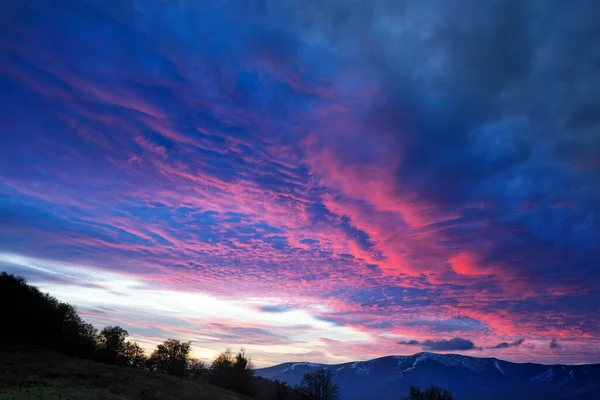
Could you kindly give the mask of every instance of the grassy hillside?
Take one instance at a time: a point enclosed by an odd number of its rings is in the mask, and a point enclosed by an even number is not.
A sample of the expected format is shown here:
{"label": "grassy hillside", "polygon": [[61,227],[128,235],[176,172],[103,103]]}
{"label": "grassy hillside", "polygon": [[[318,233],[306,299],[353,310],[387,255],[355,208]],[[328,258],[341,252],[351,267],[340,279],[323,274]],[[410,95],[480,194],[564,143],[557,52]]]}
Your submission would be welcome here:
{"label": "grassy hillside", "polygon": [[249,400],[247,397],[217,388],[201,381],[195,382],[157,373],[124,367],[118,367],[91,361],[72,358],[56,352],[38,347],[12,346],[14,347],[0,347],[0,399],[21,400],[37,399],[64,400],[70,399],[113,400]]}

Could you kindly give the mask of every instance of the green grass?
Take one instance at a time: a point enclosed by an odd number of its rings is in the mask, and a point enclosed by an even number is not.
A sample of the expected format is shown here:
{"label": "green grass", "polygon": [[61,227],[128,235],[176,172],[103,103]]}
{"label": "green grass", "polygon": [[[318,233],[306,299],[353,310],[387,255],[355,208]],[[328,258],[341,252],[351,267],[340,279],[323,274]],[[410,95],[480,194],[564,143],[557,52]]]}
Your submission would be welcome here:
{"label": "green grass", "polygon": [[244,396],[217,388],[204,382],[194,382],[157,373],[110,365],[69,357],[56,352],[36,347],[15,346],[17,347],[0,347],[0,399],[21,400],[39,399],[58,400],[172,400],[248,400]]}

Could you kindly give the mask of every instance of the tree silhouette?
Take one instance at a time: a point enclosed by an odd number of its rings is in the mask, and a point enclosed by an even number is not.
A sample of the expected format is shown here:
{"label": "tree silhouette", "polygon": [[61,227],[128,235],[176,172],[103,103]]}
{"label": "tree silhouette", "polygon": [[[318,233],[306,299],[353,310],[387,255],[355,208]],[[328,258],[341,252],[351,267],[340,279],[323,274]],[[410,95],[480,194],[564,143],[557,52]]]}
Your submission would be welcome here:
{"label": "tree silhouette", "polygon": [[99,360],[112,364],[125,365],[126,363],[124,355],[126,343],[126,339],[129,335],[126,330],[118,326],[108,326],[103,328],[99,335]]}
{"label": "tree silhouette", "polygon": [[146,363],[146,358],[143,349],[135,342],[126,341],[126,338],[129,336],[128,331],[118,326],[107,326],[98,334],[98,342],[97,359],[100,361],[121,366],[128,366],[136,368],[144,368]]}
{"label": "tree silhouette", "polygon": [[219,354],[213,361],[210,368],[211,383],[216,386],[227,389],[231,389],[231,380],[233,368],[234,359],[233,354],[229,348],[226,351]]}
{"label": "tree silhouette", "polygon": [[275,383],[275,387],[274,400],[287,400],[290,398],[291,394],[291,388],[284,382],[278,381],[280,380],[275,380],[274,385]]}
{"label": "tree silhouette", "polygon": [[127,341],[123,349],[123,357],[126,365],[131,367],[141,369],[145,368],[146,364],[146,358],[144,350],[136,343]]}
{"label": "tree silhouette", "polygon": [[453,395],[448,391],[435,386],[433,386],[427,389],[423,390],[415,386],[411,386],[409,390],[409,396],[404,398],[404,400],[453,400]]}
{"label": "tree silhouette", "polygon": [[185,376],[186,369],[188,362],[189,355],[191,351],[191,346],[190,342],[184,342],[174,339],[169,339],[162,344],[159,344],[151,356],[149,362],[150,369],[161,372],[181,377]]}
{"label": "tree silhouette", "polygon": [[305,374],[297,390],[312,400],[337,400],[339,397],[339,387],[332,382],[332,375],[330,370],[321,366],[315,369],[314,372]]}
{"label": "tree silhouette", "polygon": [[244,349],[241,349],[235,357],[233,368],[233,378],[234,386],[233,388],[236,392],[244,394],[251,394],[252,390],[253,366],[251,361],[246,355]]}
{"label": "tree silhouette", "polygon": [[217,356],[211,365],[210,369],[211,383],[217,386],[244,394],[251,394],[252,390],[253,374],[253,366],[250,359],[246,355],[243,349],[234,356],[230,349],[228,349]]}
{"label": "tree silhouette", "polygon": [[186,370],[186,374],[185,374],[188,379],[196,380],[205,378],[208,374],[208,369],[205,364],[205,363],[199,360],[193,359],[189,359],[187,365]]}

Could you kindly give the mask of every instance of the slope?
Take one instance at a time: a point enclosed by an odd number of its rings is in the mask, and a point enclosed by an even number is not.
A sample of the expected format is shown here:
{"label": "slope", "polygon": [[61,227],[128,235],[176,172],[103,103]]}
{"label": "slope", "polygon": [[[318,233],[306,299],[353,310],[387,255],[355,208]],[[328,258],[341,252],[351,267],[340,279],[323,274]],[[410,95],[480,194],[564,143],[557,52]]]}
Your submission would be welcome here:
{"label": "slope", "polygon": [[217,388],[204,382],[185,380],[157,373],[123,367],[119,367],[71,357],[43,348],[31,346],[0,346],[0,399],[20,400],[39,399],[56,400],[54,399],[120,400],[249,400],[247,397]]}

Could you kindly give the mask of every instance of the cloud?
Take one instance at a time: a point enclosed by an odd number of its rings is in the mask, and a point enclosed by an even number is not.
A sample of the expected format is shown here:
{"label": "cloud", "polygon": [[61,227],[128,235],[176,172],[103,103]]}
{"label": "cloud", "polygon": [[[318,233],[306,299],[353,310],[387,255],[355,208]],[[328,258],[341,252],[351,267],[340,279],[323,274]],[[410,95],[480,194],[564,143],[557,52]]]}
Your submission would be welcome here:
{"label": "cloud", "polygon": [[469,340],[457,337],[447,340],[427,340],[422,343],[423,349],[427,350],[438,351],[444,351],[467,350],[472,350],[477,349],[473,342]]}
{"label": "cloud", "polygon": [[563,346],[559,343],[557,339],[553,338],[552,339],[550,343],[548,348],[556,350],[562,349]]}
{"label": "cloud", "polygon": [[414,346],[419,345],[422,343],[416,340],[409,340],[407,341],[401,341],[397,342],[398,344],[405,345]]}
{"label": "cloud", "polygon": [[431,340],[432,339],[421,341],[413,340],[396,342],[399,344],[404,345],[414,346],[421,345],[423,350],[434,351],[457,351],[480,350],[481,348],[476,347],[472,341],[460,337],[456,337],[451,339]]}
{"label": "cloud", "polygon": [[421,341],[416,340],[400,341],[396,343],[398,344],[410,346],[422,346],[422,350],[441,351],[456,351],[479,350],[495,350],[521,346],[526,341],[523,339],[518,339],[512,342],[502,342],[496,345],[483,347],[478,347],[470,340],[458,337],[450,339],[433,340],[432,339]]}
{"label": "cloud", "polygon": [[285,304],[280,304],[278,305],[270,305],[260,306],[257,308],[261,311],[271,313],[280,313],[289,311],[294,309],[294,306]]}
{"label": "cloud", "polygon": [[486,349],[504,349],[512,347],[517,347],[521,346],[524,342],[525,340],[524,341],[523,337],[512,342],[502,342],[496,345],[492,346],[486,347]]}

